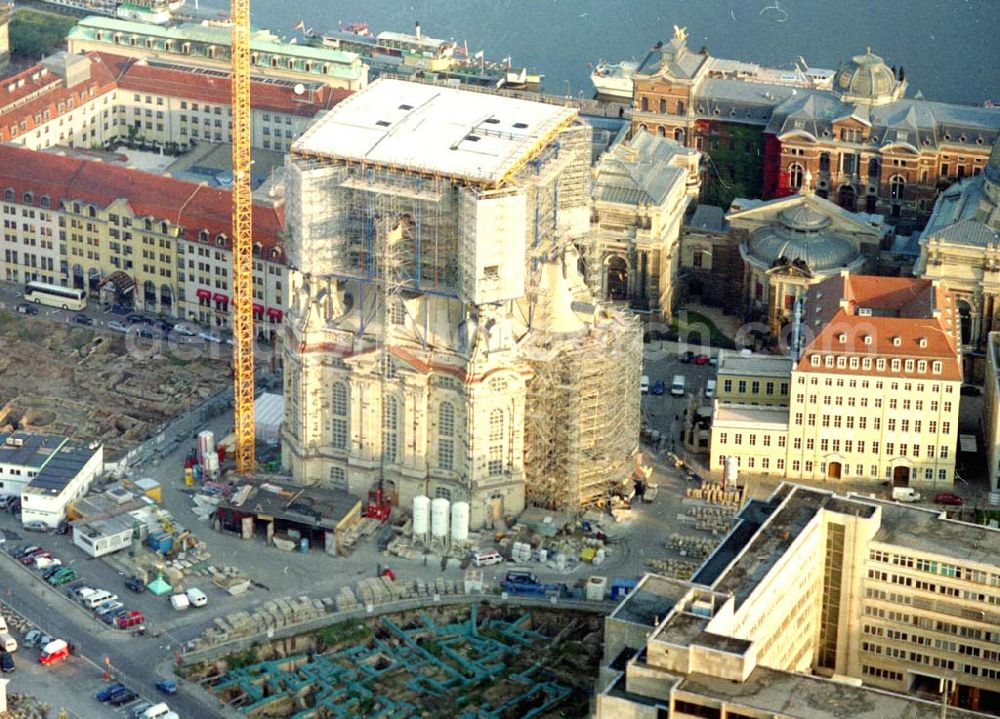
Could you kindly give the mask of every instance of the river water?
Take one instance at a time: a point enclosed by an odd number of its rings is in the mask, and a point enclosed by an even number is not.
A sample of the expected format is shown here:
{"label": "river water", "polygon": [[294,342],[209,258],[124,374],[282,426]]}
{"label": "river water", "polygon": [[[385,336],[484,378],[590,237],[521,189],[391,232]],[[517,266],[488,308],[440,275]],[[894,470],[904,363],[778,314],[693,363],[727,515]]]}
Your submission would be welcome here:
{"label": "river water", "polygon": [[[1000,0],[665,0],[252,0],[253,23],[289,38],[298,34],[293,27],[301,20],[316,32],[337,28],[338,23],[365,22],[376,32],[387,30],[411,32],[415,21],[420,21],[424,35],[467,42],[471,53],[484,48],[487,58],[498,61],[511,54],[514,64],[545,74],[544,89],[548,92],[592,95],[588,65],[602,60],[641,59],[655,42],[672,36],[674,23],[687,29],[692,50],[707,46],[713,55],[785,68],[802,55],[810,66],[831,68],[869,46],[889,64],[904,66],[912,95],[919,90],[929,99],[979,104],[989,99],[1000,104]],[[202,9],[229,7],[224,0],[201,0]]]}

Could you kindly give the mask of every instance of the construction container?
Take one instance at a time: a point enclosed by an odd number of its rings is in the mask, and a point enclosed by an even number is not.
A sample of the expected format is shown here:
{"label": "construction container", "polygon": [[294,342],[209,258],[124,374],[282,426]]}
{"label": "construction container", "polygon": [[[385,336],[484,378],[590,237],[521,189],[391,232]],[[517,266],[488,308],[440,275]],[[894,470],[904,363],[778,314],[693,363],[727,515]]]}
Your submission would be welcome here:
{"label": "construction container", "polygon": [[586,585],[586,599],[590,601],[603,601],[607,590],[608,582],[608,578],[603,576],[592,576],[588,578]]}
{"label": "construction container", "polygon": [[160,483],[151,478],[141,478],[132,483],[135,489],[158,503],[162,503],[162,493]]}
{"label": "construction container", "polygon": [[208,430],[203,430],[197,434],[197,456],[198,464],[204,465],[206,461],[207,456],[215,453],[216,444],[213,431]]}
{"label": "construction container", "polygon": [[447,540],[449,532],[450,506],[450,501],[442,497],[437,497],[432,501],[431,508],[431,532],[434,539],[442,541]]}
{"label": "construction container", "polygon": [[462,543],[468,541],[470,518],[470,507],[467,502],[461,501],[453,504],[451,508],[451,534],[453,542]]}
{"label": "construction container", "polygon": [[413,498],[413,538],[422,540],[426,538],[430,528],[431,500],[426,495],[419,495]]}
{"label": "construction container", "polygon": [[153,551],[165,554],[169,553],[173,546],[173,535],[166,532],[158,532],[150,534],[147,540],[147,544]]}

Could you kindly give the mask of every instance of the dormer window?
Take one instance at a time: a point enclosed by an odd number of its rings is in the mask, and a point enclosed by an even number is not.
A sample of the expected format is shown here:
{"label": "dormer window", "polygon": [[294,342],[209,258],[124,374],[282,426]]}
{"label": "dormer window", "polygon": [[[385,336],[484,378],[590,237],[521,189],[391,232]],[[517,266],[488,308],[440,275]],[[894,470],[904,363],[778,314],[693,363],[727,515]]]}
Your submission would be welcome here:
{"label": "dormer window", "polygon": [[898,336],[894,336],[892,339],[892,343],[894,347],[897,347],[901,346],[901,338]]}
{"label": "dormer window", "polygon": [[926,348],[927,346],[927,342],[926,338],[922,337],[921,336],[918,340],[918,346],[921,348]]}
{"label": "dormer window", "polygon": [[834,365],[834,357],[831,355],[829,355],[825,357],[824,363],[826,367],[833,367]]}
{"label": "dormer window", "polygon": [[904,368],[907,373],[912,373],[914,370],[914,364],[915,366],[914,360],[910,359],[906,359],[904,364]]}
{"label": "dormer window", "polygon": [[871,345],[872,343],[872,337],[869,335],[864,335],[863,340],[865,345]]}
{"label": "dormer window", "polygon": [[811,356],[811,366],[815,367],[819,367],[821,364],[821,359],[819,355],[815,354]]}
{"label": "dormer window", "polygon": [[216,237],[216,244],[220,247],[224,247],[226,243],[226,239],[224,235],[220,233]]}
{"label": "dormer window", "polygon": [[842,344],[846,343],[846,335],[845,333],[841,333],[839,334],[838,335],[838,342]]}
{"label": "dormer window", "polygon": [[204,230],[200,231],[199,236],[200,241],[204,242],[208,242],[209,240],[209,234],[207,230]]}
{"label": "dormer window", "polygon": [[901,367],[901,361],[897,358],[891,360],[891,370],[894,372],[899,372]]}
{"label": "dormer window", "polygon": [[922,373],[922,374],[927,372],[927,364],[926,360],[919,360],[917,363],[917,369],[918,373]]}
{"label": "dormer window", "polygon": [[932,374],[940,374],[942,371],[942,361],[934,361],[932,364]]}

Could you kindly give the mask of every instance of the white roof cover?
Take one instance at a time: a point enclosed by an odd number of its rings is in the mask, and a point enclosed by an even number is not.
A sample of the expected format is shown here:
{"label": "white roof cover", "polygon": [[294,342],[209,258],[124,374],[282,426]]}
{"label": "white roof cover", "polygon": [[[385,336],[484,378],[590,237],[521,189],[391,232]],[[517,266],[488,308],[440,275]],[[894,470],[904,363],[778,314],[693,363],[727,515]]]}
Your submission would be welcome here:
{"label": "white roof cover", "polygon": [[445,87],[387,79],[381,79],[340,103],[318,121],[293,144],[293,152],[392,166],[486,182],[496,182],[518,161],[531,152],[536,143],[573,119],[578,112],[573,108]]}

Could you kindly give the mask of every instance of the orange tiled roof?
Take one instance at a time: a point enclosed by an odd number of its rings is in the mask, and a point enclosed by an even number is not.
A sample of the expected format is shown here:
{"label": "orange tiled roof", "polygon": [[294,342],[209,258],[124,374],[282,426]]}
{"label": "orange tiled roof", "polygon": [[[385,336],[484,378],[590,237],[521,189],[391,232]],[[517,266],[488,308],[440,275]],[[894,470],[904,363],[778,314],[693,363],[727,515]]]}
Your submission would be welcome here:
{"label": "orange tiled roof", "polygon": [[[798,371],[826,372],[960,381],[963,375],[955,337],[957,319],[951,296],[944,287],[926,279],[878,277],[844,273],[825,280],[810,288],[806,298],[802,323],[804,334],[817,333],[805,349],[796,367]],[[827,355],[889,360],[884,370],[859,367],[827,367],[824,360]],[[942,362],[942,371],[936,374],[929,372],[933,361]],[[927,360],[928,370],[923,373],[915,371],[920,360]],[[816,353],[824,357],[819,366],[812,366],[812,357]],[[891,359],[903,359],[897,372],[891,369]],[[913,369],[907,373],[905,362],[908,358],[915,360]]]}
{"label": "orange tiled roof", "polygon": [[[150,217],[158,221],[164,220],[181,227],[185,239],[199,242],[201,230],[206,230],[212,240],[218,235],[230,236],[231,230],[231,194],[227,191],[111,165],[97,161],[66,157],[48,152],[38,152],[14,146],[0,145],[0,190],[13,189],[18,200],[22,199],[25,192],[32,192],[35,205],[46,195],[52,208],[57,208],[64,202],[88,203],[104,208],[119,199],[125,200],[137,217]],[[281,236],[284,220],[284,206],[255,205],[253,212],[254,239],[266,251],[276,247],[283,252]]]}
{"label": "orange tiled roof", "polygon": [[[0,80],[0,142],[9,142],[33,130],[38,126],[69,112],[115,89],[118,76],[128,59],[115,56],[98,57],[96,53],[90,53],[91,68],[90,79],[67,89],[58,76],[41,64],[37,64],[20,73]],[[50,118],[44,119],[47,111]]]}
{"label": "orange tiled roof", "polygon": [[[227,77],[220,77],[187,70],[178,66],[166,67],[150,65],[143,61],[131,61],[119,80],[118,86],[123,89],[226,105],[231,104],[231,80]],[[253,107],[272,111],[309,117],[330,108],[351,94],[350,90],[336,89],[323,85],[309,89],[301,95],[296,94],[292,86],[251,80],[251,102]],[[102,56],[106,53],[94,53]]]}

